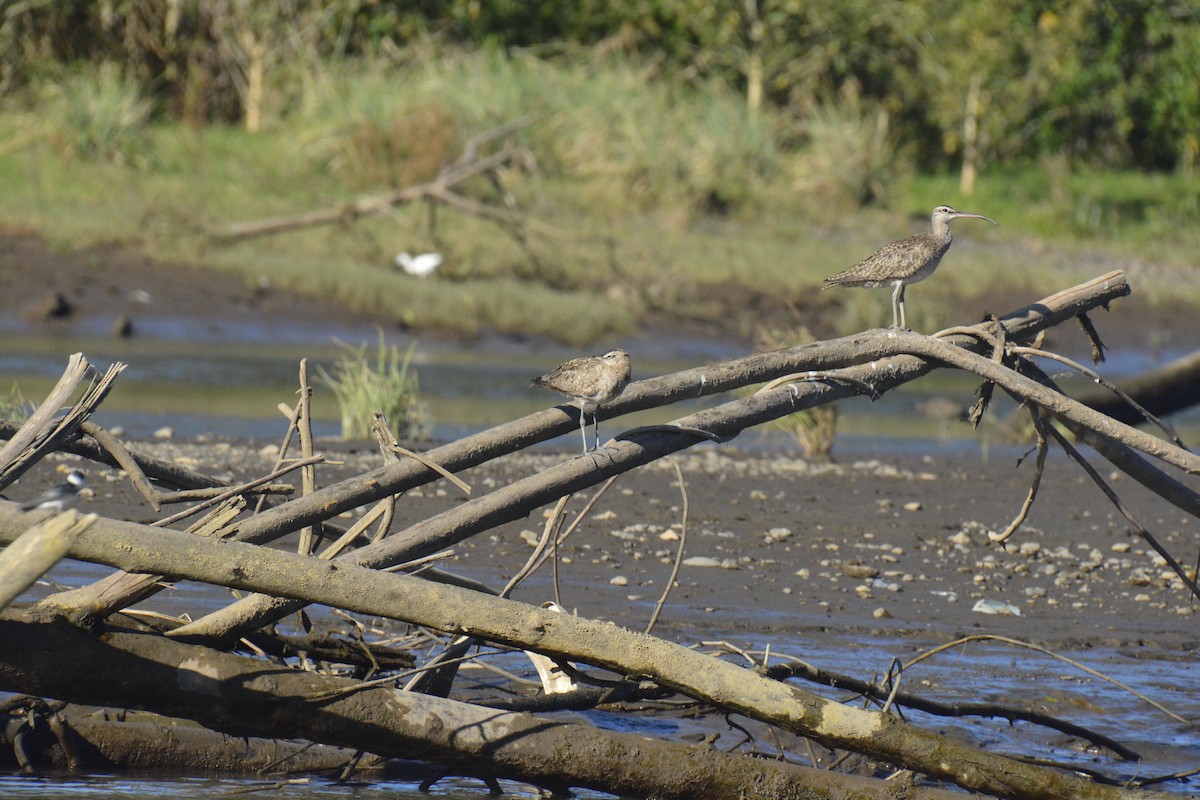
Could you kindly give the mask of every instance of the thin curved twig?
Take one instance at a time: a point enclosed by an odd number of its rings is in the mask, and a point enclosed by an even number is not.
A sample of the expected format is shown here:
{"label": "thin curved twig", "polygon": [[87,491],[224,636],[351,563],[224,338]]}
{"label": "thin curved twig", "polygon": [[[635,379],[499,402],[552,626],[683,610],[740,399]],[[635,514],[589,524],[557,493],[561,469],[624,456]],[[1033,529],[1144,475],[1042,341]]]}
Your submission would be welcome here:
{"label": "thin curved twig", "polygon": [[1018,513],[1005,530],[998,534],[989,530],[988,535],[991,541],[999,543],[1008,539],[1024,522],[1036,498],[1044,472],[1044,468],[1048,449],[1046,438],[1043,431],[1044,424],[1036,408],[1027,406],[1037,438],[1037,455],[1035,465],[1035,472],[1027,496]]}
{"label": "thin curved twig", "polygon": [[645,631],[648,636],[656,624],[680,570],[682,558],[686,543],[689,508],[689,499],[683,475],[676,459],[669,457],[667,459],[674,469],[679,485],[682,497],[681,530],[679,543],[671,572],[661,595],[654,609]]}
{"label": "thin curved twig", "polygon": [[1175,431],[1121,389],[1104,378],[1093,370],[1066,357],[1037,347],[1014,346],[1009,349],[1013,354],[1054,360],[1082,374],[1112,392],[1147,421],[1163,431],[1175,445],[1183,449],[1188,449]]}
{"label": "thin curved twig", "polygon": [[[500,597],[508,597],[513,590],[542,563],[539,559],[546,551],[549,543],[557,540],[557,532],[561,525],[564,518],[563,510],[572,495],[565,495],[559,499],[552,513],[547,519],[541,536],[523,567],[516,572],[499,594]],[[556,602],[558,602],[557,593],[557,581],[555,581],[556,591]]]}
{"label": "thin curved twig", "polygon": [[1158,702],[1116,679],[1074,660],[1038,645],[995,634],[973,634],[935,647],[917,656],[906,664],[904,668],[909,669],[917,664],[952,648],[975,641],[995,641],[1021,648],[1032,650],[1060,661],[1074,668],[1107,682],[1147,703],[1167,716],[1195,730],[1200,730],[1199,725],[1171,711]]}
{"label": "thin curved twig", "polygon": [[[548,551],[542,550],[537,562],[530,570],[530,574],[540,568],[547,558],[557,553],[557,547],[563,543],[578,527],[587,516],[596,503],[607,491],[620,475],[614,475],[607,480],[592,496],[576,516],[567,529],[553,539],[553,547]],[[558,590],[557,571],[557,558],[555,558],[555,601],[561,604]]]}
{"label": "thin curved twig", "polygon": [[119,439],[100,426],[90,421],[85,421],[80,424],[80,431],[94,439],[99,446],[106,450],[128,475],[134,487],[150,505],[156,513],[161,509],[161,495],[154,488],[132,455]]}

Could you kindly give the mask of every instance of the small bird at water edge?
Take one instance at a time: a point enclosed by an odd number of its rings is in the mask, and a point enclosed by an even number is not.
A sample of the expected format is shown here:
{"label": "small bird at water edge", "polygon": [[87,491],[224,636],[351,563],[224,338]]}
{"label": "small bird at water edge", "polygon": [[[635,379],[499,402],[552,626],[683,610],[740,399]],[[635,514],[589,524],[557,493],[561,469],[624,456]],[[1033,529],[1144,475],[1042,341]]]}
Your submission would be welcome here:
{"label": "small bird at water edge", "polygon": [[419,277],[426,277],[434,273],[442,263],[444,257],[439,253],[426,253],[413,256],[406,252],[401,252],[394,258],[394,265],[403,269],[407,274]]}
{"label": "small bird at water edge", "polygon": [[948,205],[935,207],[931,215],[932,231],[915,234],[887,245],[850,268],[826,279],[824,289],[839,286],[870,288],[894,286],[892,297],[893,327],[907,330],[904,312],[904,294],[906,285],[924,280],[934,272],[952,243],[950,221],[960,218],[982,219],[997,225],[995,221],[984,215],[957,211]]}
{"label": "small bird at water edge", "polygon": [[86,483],[84,474],[78,470],[74,470],[67,474],[66,482],[48,490],[41,495],[21,506],[21,511],[51,511],[55,513],[61,513],[75,504]]}
{"label": "small bird at water edge", "polygon": [[[580,423],[584,454],[597,450],[599,444],[597,407],[619,396],[628,384],[631,372],[629,357],[625,350],[615,349],[602,355],[571,359],[550,372],[533,380],[532,385],[552,390],[572,398],[580,409]],[[586,434],[586,419],[588,414],[592,415],[595,440],[595,445],[589,449]]]}

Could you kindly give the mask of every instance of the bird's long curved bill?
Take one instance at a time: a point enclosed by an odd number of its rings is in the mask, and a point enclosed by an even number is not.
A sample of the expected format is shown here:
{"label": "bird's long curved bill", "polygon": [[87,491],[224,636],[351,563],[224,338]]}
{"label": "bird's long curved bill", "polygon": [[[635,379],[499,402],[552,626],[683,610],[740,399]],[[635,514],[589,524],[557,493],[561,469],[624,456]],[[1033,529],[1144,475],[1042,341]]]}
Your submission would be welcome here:
{"label": "bird's long curved bill", "polygon": [[999,226],[997,222],[989,217],[981,214],[960,212],[956,212],[955,218],[975,218],[985,220],[996,226]]}

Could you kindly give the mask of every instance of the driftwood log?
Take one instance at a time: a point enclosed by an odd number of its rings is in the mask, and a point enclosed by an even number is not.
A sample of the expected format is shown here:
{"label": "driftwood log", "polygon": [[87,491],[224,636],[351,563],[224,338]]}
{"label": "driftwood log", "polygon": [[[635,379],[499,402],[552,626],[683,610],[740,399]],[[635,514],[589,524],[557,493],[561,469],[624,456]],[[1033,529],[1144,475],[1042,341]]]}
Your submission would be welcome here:
{"label": "driftwood log", "polygon": [[529,119],[523,118],[477,135],[468,140],[460,157],[442,169],[433,181],[401,188],[391,192],[361,199],[337,207],[253,221],[235,223],[211,235],[215,242],[226,243],[323,225],[352,223],[360,219],[384,213],[397,206],[423,201],[439,203],[456,208],[467,213],[507,224],[524,224],[524,220],[507,208],[497,208],[476,202],[454,191],[455,187],[475,176],[489,175],[506,166],[531,165],[532,157],[525,150],[510,144],[491,154],[481,154],[480,149],[487,143],[511,134],[531,123]]}
{"label": "driftwood log", "polygon": [[[1157,416],[1164,416],[1200,404],[1200,351],[1196,351],[1149,371],[1121,381],[1121,389],[1146,410]],[[1136,424],[1144,421],[1135,409],[1103,387],[1089,384],[1086,388],[1072,394],[1076,399],[1097,411],[1127,424]]]}
{"label": "driftwood log", "polygon": [[[300,730],[316,741],[393,756],[420,758],[471,775],[513,777],[561,791],[574,786],[662,797],[779,797],[894,796],[897,787],[872,782],[855,783],[785,765],[566,724],[393,689],[394,679],[382,684],[320,675],[218,650],[312,602],[333,606],[607,670],[627,681],[642,681],[834,748],[853,751],[978,793],[1016,798],[1151,798],[1151,793],[1112,786],[994,754],[901,721],[889,714],[852,708],[721,659],[604,622],[557,613],[461,587],[380,570],[429,554],[699,441],[725,441],[754,425],[853,394],[877,395],[943,366],[967,370],[1060,422],[1162,497],[1195,515],[1200,497],[1188,482],[1200,469],[1200,459],[1185,449],[1105,416],[1063,394],[1027,363],[1025,348],[1045,328],[1085,315],[1130,292],[1122,274],[1113,272],[995,320],[930,336],[886,329],[752,356],[636,383],[605,411],[606,419],[700,395],[766,383],[761,391],[661,425],[625,431],[592,456],[576,457],[330,560],[267,549],[261,545],[443,476],[428,461],[452,473],[575,429],[578,411],[567,406],[545,411],[295,498],[253,516],[238,516],[239,505],[208,521],[205,535],[99,518],[66,545],[68,555],[126,571],[90,587],[54,596],[0,619],[0,689],[73,701],[133,707],[186,717],[227,733],[289,736]],[[167,632],[132,627],[117,611],[157,590],[159,577],[194,580],[255,592],[225,609]],[[25,515],[11,503],[0,503],[0,542],[11,543],[29,526]],[[934,797],[921,787],[905,786],[905,796]],[[136,593],[111,591],[114,585],[137,586]]]}
{"label": "driftwood log", "polygon": [[[282,730],[301,731],[308,738],[399,758],[431,760],[450,773],[495,774],[551,788],[590,787],[612,792],[694,800],[744,797],[751,786],[763,797],[850,797],[887,799],[894,796],[888,784],[824,771],[606,731],[578,723],[555,723],[529,715],[501,711],[385,687],[363,687],[356,681],[287,669],[257,660],[184,644],[136,631],[113,628],[99,638],[67,624],[0,618],[0,640],[12,644],[12,657],[4,659],[4,675],[38,693],[133,707],[172,706],[176,714],[236,736],[273,735]],[[927,800],[951,800],[951,793],[916,788],[911,797]],[[99,663],[107,665],[102,673],[87,666]],[[72,652],[67,665],[56,654]]]}

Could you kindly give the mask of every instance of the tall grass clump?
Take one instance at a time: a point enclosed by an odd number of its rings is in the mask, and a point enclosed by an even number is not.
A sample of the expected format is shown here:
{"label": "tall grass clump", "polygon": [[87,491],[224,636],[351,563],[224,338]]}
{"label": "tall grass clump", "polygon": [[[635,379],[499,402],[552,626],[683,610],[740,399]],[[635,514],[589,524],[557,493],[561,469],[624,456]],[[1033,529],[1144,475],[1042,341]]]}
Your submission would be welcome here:
{"label": "tall grass clump", "polygon": [[286,123],[296,130],[296,139],[306,158],[321,166],[324,172],[351,188],[375,190],[409,185],[433,179],[441,168],[457,156],[463,140],[464,122],[446,100],[422,91],[412,65],[395,66],[382,58],[352,63],[322,65],[318,80],[313,81],[302,110]]}
{"label": "tall grass clump", "polygon": [[139,165],[146,162],[147,127],[153,114],[153,103],[143,96],[136,80],[126,76],[117,64],[106,62],[96,67],[66,73],[59,81],[45,84],[41,89],[39,100],[50,138],[64,158],[107,161],[117,164]]}
{"label": "tall grass clump", "polygon": [[17,385],[14,383],[8,398],[0,397],[0,419],[19,425],[27,421],[35,409],[35,405],[26,398]]}
{"label": "tall grass clump", "polygon": [[[833,449],[836,427],[837,412],[835,403],[828,403],[779,418],[769,423],[770,427],[788,434],[794,438],[807,459],[826,460]],[[760,352],[814,342],[816,338],[807,327],[801,326],[794,330],[767,330],[760,334]]]}
{"label": "tall grass clump", "polygon": [[889,115],[882,105],[862,100],[856,92],[848,92],[841,100],[815,105],[802,124],[805,146],[797,164],[799,182],[808,186],[832,189],[846,201],[858,205],[886,201],[887,189],[897,175],[902,161],[890,129]]}
{"label": "tall grass clump", "polygon": [[581,63],[547,61],[484,50],[473,52],[439,52],[436,58],[417,58],[399,65],[378,61],[330,71],[316,85],[314,102],[306,104],[307,141],[315,159],[328,165],[329,171],[369,175],[367,161],[410,160],[434,167],[453,159],[468,137],[518,119],[529,119],[528,126],[508,138],[528,147],[536,162],[542,190],[560,192],[545,200],[558,208],[619,216],[653,209],[688,221],[695,212],[729,212],[750,203],[757,187],[770,181],[782,169],[769,115],[749,113],[738,93],[717,83],[696,87],[651,76],[647,67],[618,59]]}
{"label": "tall grass clump", "polygon": [[530,135],[545,166],[608,191],[612,209],[638,212],[662,208],[691,217],[694,212],[731,213],[749,203],[756,188],[768,183],[781,167],[769,116],[750,113],[738,93],[715,82],[698,87],[650,77],[644,65],[611,60],[601,66],[527,63],[524,78],[542,91],[548,117]]}
{"label": "tall grass clump", "polygon": [[428,434],[428,425],[419,394],[418,373],[410,366],[416,343],[403,352],[395,345],[388,346],[381,330],[373,361],[368,356],[366,342],[357,348],[345,345],[346,354],[338,358],[331,374],[318,365],[318,380],[334,392],[340,406],[343,439],[369,439],[372,434],[373,415],[376,409],[382,410],[398,438],[409,440],[424,439]]}

